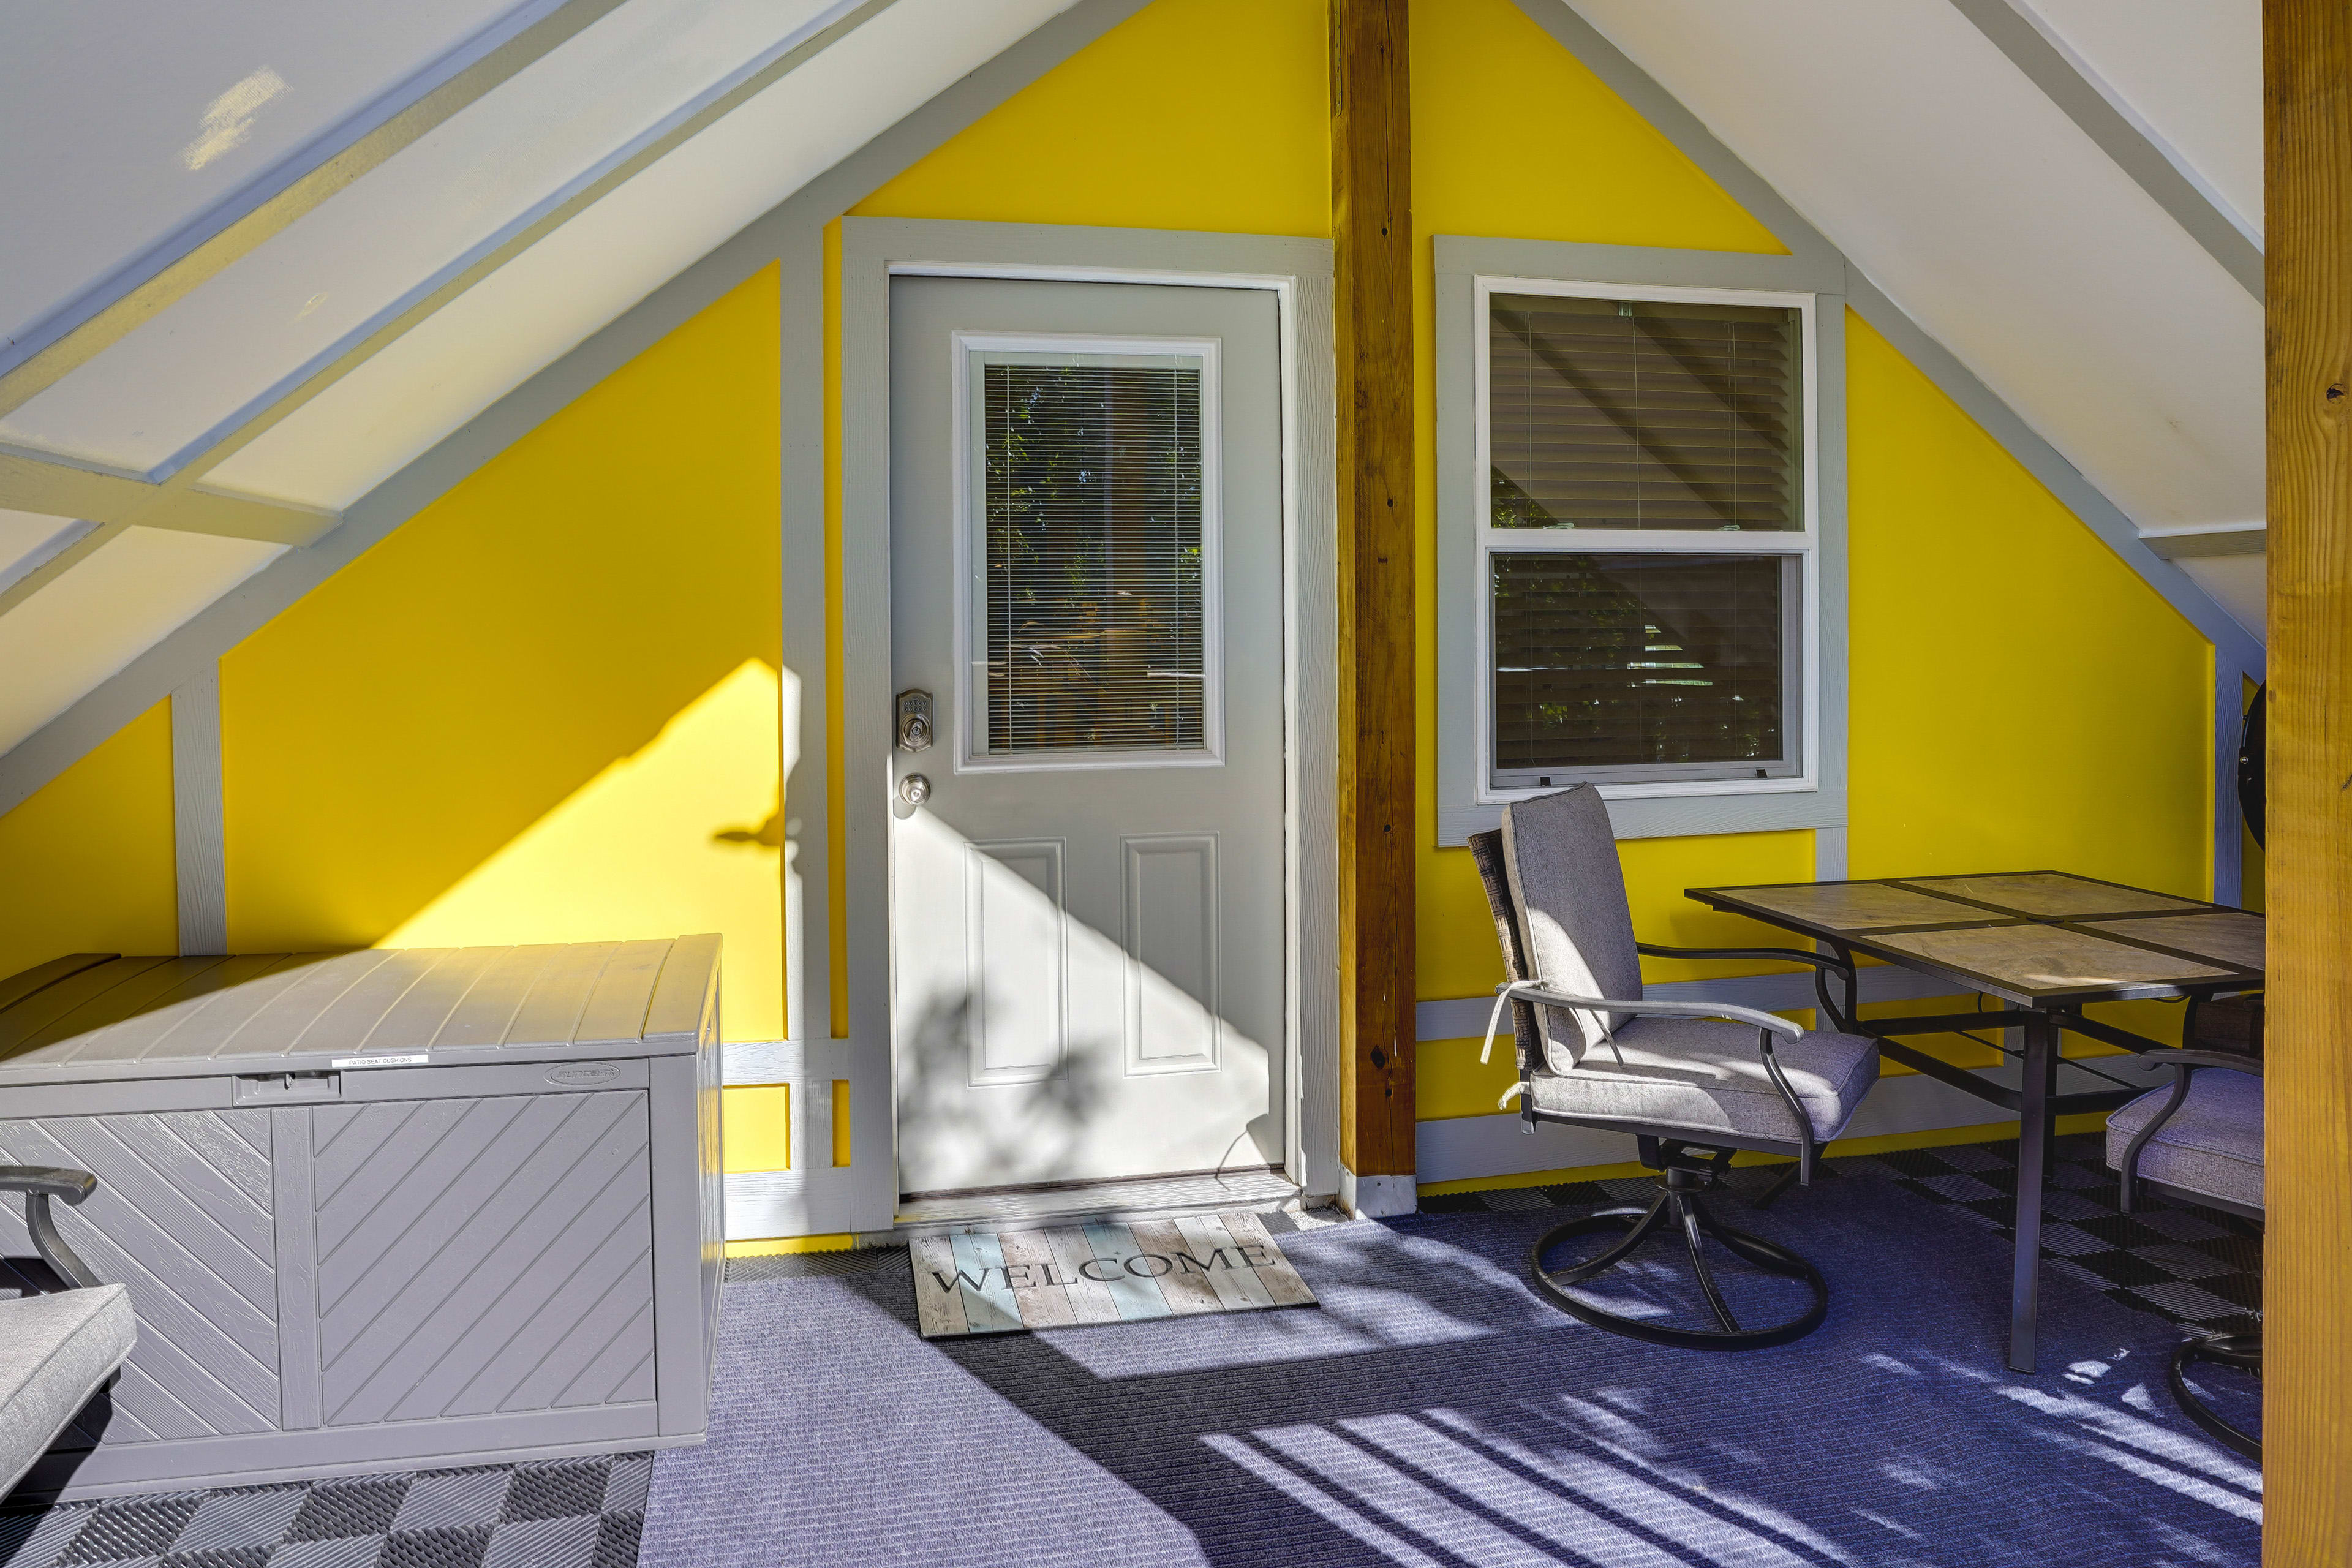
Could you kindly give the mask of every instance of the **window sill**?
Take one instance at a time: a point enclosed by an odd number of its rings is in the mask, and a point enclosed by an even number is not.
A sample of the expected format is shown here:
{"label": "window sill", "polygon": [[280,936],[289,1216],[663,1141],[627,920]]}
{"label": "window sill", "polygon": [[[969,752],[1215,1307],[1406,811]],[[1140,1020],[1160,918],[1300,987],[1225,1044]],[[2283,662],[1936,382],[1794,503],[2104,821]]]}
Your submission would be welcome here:
{"label": "window sill", "polygon": [[[1759,789],[1750,786],[1737,792],[1609,798],[1608,806],[1615,836],[1621,839],[1842,827],[1846,825],[1846,798],[1843,790],[1801,789]],[[1437,843],[1442,847],[1463,847],[1470,835],[1499,827],[1502,804],[1439,808]]]}

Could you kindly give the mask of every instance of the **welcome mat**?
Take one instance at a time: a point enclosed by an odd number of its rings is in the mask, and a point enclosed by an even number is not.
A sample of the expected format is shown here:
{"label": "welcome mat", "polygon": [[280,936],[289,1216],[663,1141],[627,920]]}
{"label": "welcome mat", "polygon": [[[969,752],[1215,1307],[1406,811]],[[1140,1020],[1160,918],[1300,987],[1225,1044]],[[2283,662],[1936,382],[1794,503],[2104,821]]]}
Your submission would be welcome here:
{"label": "welcome mat", "polygon": [[1231,1212],[1169,1220],[1020,1230],[978,1230],[913,1239],[910,1252],[921,1335],[932,1339],[1317,1304],[1315,1297],[1253,1212]]}

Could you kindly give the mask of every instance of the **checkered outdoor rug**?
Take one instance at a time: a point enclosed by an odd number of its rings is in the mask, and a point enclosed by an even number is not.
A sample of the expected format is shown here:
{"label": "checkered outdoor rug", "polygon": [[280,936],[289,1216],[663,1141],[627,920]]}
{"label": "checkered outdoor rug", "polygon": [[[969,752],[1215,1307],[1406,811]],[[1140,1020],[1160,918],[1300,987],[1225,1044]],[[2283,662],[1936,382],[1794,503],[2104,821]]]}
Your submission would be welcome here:
{"label": "checkered outdoor rug", "polygon": [[[2136,1215],[2121,1214],[2116,1176],[2105,1163],[2103,1137],[2078,1134],[2055,1141],[2044,1197],[2043,1257],[2045,1268],[2075,1279],[2124,1305],[2159,1315],[2192,1330],[2215,1334],[2252,1332],[2259,1327],[2263,1243],[2260,1226],[2237,1216],[2147,1197]],[[1932,1202],[1957,1207],[2005,1237],[2011,1235],[2018,1143],[2011,1141],[1829,1160],[1831,1175],[1876,1173]],[[1423,1212],[1453,1213],[1553,1206],[1577,1208],[1622,1204],[1654,1191],[1651,1177],[1422,1197]],[[1759,1190],[1780,1171],[1780,1166],[1735,1169],[1728,1184],[1736,1190]]]}
{"label": "checkered outdoor rug", "polygon": [[147,1495],[0,1515],[0,1563],[9,1568],[635,1568],[652,1456],[636,1454],[467,1469],[339,1479],[310,1483]]}

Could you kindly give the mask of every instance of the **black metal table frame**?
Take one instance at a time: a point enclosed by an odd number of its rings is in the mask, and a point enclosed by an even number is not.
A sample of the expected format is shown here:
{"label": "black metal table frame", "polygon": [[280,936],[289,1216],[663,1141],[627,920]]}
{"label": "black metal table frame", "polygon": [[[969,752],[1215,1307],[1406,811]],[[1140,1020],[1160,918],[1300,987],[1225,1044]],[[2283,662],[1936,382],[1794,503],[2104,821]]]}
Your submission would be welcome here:
{"label": "black metal table frame", "polygon": [[[1879,943],[1872,939],[1914,932],[2042,924],[2222,969],[2218,958],[2126,937],[2082,922],[2181,915],[2253,912],[2195,900],[2148,915],[2037,916],[1921,885],[1942,879],[1888,879],[1686,889],[1686,896],[1721,912],[1735,913],[1810,937],[1831,949],[1845,964],[1843,1005],[1831,996],[1825,973],[1815,972],[1815,988],[1823,1010],[1841,1030],[1874,1038],[1885,1056],[2018,1116],[2020,1123],[2008,1366],[2020,1373],[2035,1371],[2042,1204],[2050,1143],[2060,1115],[2115,1110],[2147,1090],[2139,1087],[2058,1094],[2061,1037],[2067,1031],[2141,1055],[2175,1048],[2159,1041],[2082,1016],[2081,1008],[2093,1003],[2149,999],[2196,999],[2263,988],[2263,973],[2236,968],[2216,979],[2027,990],[1962,966]],[[1978,918],[1845,930],[1757,904],[1738,896],[1794,886],[1893,886],[1982,910]],[[1854,953],[1956,983],[1954,990],[1997,997],[2006,1005],[1995,1010],[1860,1019]],[[2012,1089],[1901,1042],[1901,1037],[1988,1028],[2021,1028],[2023,1037],[2021,1089]],[[1984,876],[2063,875],[2080,881],[2098,881],[2069,873],[2008,872]]]}

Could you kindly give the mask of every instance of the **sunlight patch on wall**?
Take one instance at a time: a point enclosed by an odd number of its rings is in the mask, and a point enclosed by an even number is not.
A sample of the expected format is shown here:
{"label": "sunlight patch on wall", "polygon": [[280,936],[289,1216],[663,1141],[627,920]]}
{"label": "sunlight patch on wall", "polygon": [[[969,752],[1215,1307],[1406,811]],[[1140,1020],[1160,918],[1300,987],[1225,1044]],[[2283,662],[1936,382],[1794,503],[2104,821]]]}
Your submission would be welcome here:
{"label": "sunlight patch on wall", "polygon": [[721,1019],[730,1039],[778,1039],[784,1034],[782,901],[779,896],[781,689],[779,673],[760,659],[747,660],[671,719],[647,746],[611,764],[377,943],[389,948],[659,938],[717,930],[726,938],[721,963]]}

